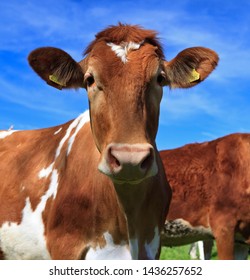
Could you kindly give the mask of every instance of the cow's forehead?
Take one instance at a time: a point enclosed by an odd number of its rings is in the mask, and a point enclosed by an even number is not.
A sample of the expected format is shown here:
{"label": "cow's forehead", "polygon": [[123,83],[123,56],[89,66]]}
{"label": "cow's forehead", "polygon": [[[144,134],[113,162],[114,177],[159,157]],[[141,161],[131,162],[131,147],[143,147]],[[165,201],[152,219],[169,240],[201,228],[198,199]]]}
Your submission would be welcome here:
{"label": "cow's forehead", "polygon": [[88,69],[91,73],[92,71],[101,76],[100,78],[110,80],[110,78],[123,79],[136,80],[137,83],[143,83],[148,80],[158,71],[160,64],[161,60],[157,53],[157,47],[147,43],[142,42],[140,43],[131,42],[123,42],[120,44],[101,42],[97,43],[88,56]]}
{"label": "cow's forehead", "polygon": [[146,43],[146,42],[152,45],[157,47],[157,53],[159,57],[164,58],[163,50],[160,42],[157,36],[157,32],[150,30],[146,30],[137,26],[127,25],[123,25],[119,24],[118,26],[111,26],[100,32],[96,35],[96,39],[92,41],[86,49],[84,54],[88,54],[92,51],[95,46],[101,42],[116,45],[123,45],[127,43],[132,42],[134,46],[142,43],[142,42]]}

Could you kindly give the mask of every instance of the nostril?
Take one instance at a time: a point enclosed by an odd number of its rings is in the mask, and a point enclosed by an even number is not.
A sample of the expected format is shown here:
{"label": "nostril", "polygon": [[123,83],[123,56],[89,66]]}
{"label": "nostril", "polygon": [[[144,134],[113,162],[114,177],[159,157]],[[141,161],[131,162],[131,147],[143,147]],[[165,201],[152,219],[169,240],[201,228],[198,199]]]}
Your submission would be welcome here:
{"label": "nostril", "polygon": [[108,161],[111,168],[111,170],[113,170],[117,169],[121,167],[121,163],[119,161],[112,153],[112,149],[110,148],[109,147],[108,156]]}
{"label": "nostril", "polygon": [[151,166],[153,162],[153,154],[152,156],[151,151],[143,160],[140,165],[140,168],[143,170],[148,170]]}

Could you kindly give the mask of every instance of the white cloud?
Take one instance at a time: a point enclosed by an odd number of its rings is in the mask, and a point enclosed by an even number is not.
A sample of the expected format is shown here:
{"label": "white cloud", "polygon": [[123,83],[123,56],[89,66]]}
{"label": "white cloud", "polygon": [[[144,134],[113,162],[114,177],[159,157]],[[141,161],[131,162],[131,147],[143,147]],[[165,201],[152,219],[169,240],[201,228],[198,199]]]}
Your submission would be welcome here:
{"label": "white cloud", "polygon": [[82,46],[86,36],[87,39],[89,33],[88,30],[90,26],[90,18],[85,16],[84,9],[82,9],[85,5],[78,3],[65,0],[59,1],[61,2],[44,0],[45,1],[24,1],[22,2],[13,0],[11,1],[2,1],[0,5],[0,16],[1,20],[0,35],[3,39],[0,44],[0,50],[7,50],[16,51],[26,49],[36,43],[53,44],[61,43],[74,45],[76,43]]}
{"label": "white cloud", "polygon": [[193,116],[199,114],[204,114],[212,116],[219,115],[221,112],[220,106],[218,100],[217,101],[214,95],[212,98],[211,94],[203,92],[200,90],[192,91],[194,90],[172,90],[169,95],[165,91],[161,106],[161,112],[163,117],[161,119],[162,122],[168,122],[171,120],[178,120],[185,119],[188,117]]}
{"label": "white cloud", "polygon": [[[28,109],[50,113],[57,114],[63,117],[73,118],[77,116],[81,110],[80,108],[86,106],[87,102],[86,98],[82,95],[76,96],[78,95],[71,92],[71,97],[70,94],[66,94],[62,95],[61,91],[57,91],[57,96],[54,91],[49,88],[45,90],[45,88],[41,87],[37,87],[38,89],[37,91],[33,86],[29,90],[20,88],[19,86],[13,82],[7,81],[1,78],[0,79],[0,99],[22,106]],[[82,106],[78,105],[80,100],[82,102]],[[43,83],[42,79],[40,83]],[[79,109],[74,109],[74,107]]]}

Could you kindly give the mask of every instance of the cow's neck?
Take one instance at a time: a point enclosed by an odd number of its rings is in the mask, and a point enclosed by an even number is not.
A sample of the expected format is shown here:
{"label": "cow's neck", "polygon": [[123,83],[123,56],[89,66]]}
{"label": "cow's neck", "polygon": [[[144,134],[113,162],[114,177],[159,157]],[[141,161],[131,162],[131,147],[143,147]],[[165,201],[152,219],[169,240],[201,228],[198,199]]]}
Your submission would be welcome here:
{"label": "cow's neck", "polygon": [[151,205],[150,198],[151,196],[152,198],[153,186],[151,183],[151,179],[147,180],[147,184],[143,183],[137,185],[123,184],[119,184],[115,185],[115,187],[118,197],[126,216],[128,228],[130,249],[133,259],[155,259],[158,253],[160,244],[159,227],[159,221],[154,213],[153,205]]}

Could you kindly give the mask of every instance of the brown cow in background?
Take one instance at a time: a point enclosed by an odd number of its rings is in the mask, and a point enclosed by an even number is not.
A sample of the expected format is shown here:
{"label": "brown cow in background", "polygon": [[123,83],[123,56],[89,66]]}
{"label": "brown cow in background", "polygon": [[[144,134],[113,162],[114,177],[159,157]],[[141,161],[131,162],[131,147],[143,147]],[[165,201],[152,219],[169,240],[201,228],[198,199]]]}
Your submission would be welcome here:
{"label": "brown cow in background", "polygon": [[241,259],[247,256],[250,243],[250,134],[233,134],[213,141],[199,144],[191,144],[177,149],[161,151],[160,153],[172,191],[172,199],[162,238],[162,244],[166,246],[175,246],[187,244],[200,240],[205,240],[215,238],[219,259],[232,259],[236,258]]}

